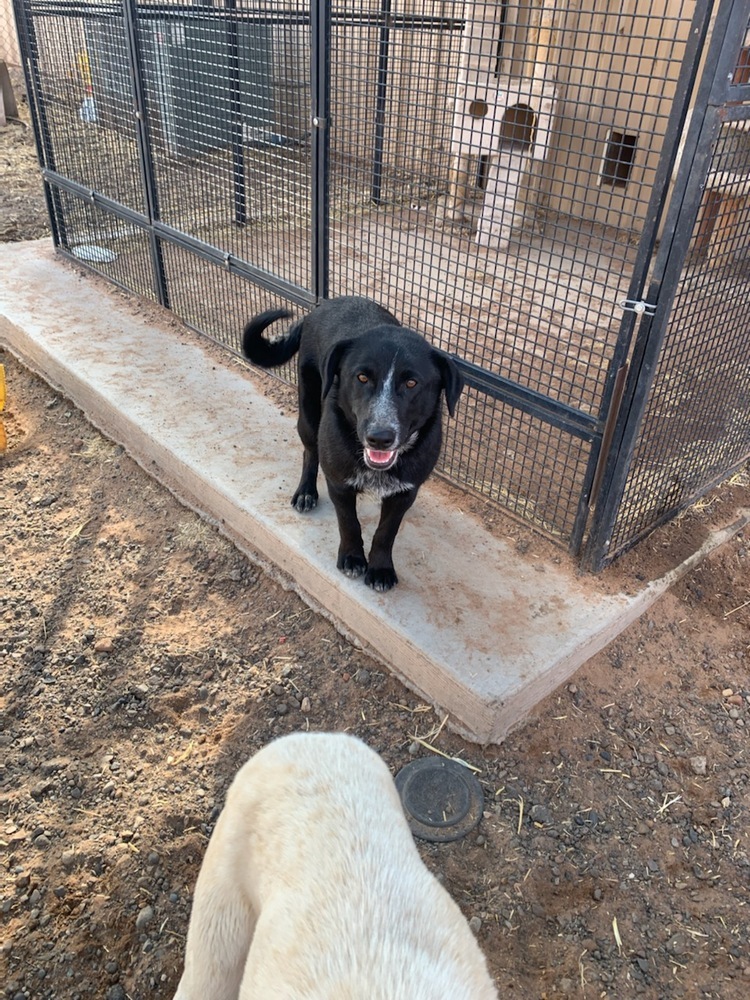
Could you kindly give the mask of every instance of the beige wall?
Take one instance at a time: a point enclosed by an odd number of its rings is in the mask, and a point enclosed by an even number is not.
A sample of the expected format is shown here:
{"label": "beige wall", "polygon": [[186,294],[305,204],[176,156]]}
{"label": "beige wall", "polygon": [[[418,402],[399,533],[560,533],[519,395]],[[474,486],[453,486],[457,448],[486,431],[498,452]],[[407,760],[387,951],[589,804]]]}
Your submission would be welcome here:
{"label": "beige wall", "polygon": [[[642,219],[659,156],[689,30],[692,5],[673,0],[656,5],[636,0],[601,3],[584,0],[578,10],[565,13],[560,28],[557,78],[561,86],[555,148],[551,161],[549,195],[551,209],[619,228],[629,228],[629,222]],[[607,139],[611,129],[637,136],[637,145],[630,180],[624,189],[597,184]],[[659,7],[659,17],[648,18],[644,12]]]}
{"label": "beige wall", "polygon": [[[512,91],[513,80],[544,80],[545,92],[554,87],[555,115],[542,173],[541,193],[547,208],[553,213],[626,230],[638,228],[644,216],[684,54],[695,4],[692,0],[522,0],[504,5],[498,0],[467,0],[463,7],[467,19],[457,94],[460,102],[464,82],[468,93],[491,103],[499,84]],[[630,177],[624,187],[601,183],[602,164],[612,130],[635,138],[636,146]]]}
{"label": "beige wall", "polygon": [[0,0],[0,60],[4,60],[9,67],[20,67],[20,58],[12,6],[12,0]]}

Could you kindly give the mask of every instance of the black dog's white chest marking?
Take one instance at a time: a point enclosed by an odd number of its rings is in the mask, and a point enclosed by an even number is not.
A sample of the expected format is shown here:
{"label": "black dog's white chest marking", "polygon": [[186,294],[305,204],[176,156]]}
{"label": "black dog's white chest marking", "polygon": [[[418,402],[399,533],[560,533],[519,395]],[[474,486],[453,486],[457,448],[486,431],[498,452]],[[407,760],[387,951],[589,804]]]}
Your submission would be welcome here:
{"label": "black dog's white chest marking", "polygon": [[381,501],[386,498],[400,492],[407,492],[415,488],[414,484],[402,481],[388,472],[379,472],[375,470],[363,469],[347,479],[345,483],[358,492],[364,492]]}
{"label": "black dog's white chest marking", "polygon": [[[416,488],[415,484],[400,479],[388,471],[380,471],[368,468],[362,468],[346,480],[346,484],[358,492],[364,492],[381,501],[386,498],[401,492],[408,492]],[[419,434],[415,431],[410,436],[404,445],[400,448],[400,452],[404,453],[412,448],[418,440]]]}

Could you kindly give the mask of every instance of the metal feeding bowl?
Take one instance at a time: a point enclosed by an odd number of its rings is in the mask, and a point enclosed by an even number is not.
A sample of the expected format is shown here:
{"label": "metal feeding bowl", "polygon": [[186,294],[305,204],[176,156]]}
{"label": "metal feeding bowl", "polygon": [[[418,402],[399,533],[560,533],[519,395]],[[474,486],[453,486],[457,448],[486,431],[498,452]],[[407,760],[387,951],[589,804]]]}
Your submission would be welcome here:
{"label": "metal feeding bowl", "polygon": [[453,760],[437,758],[420,758],[403,767],[394,778],[407,819],[413,834],[421,839],[433,842],[447,842],[460,839],[476,827],[483,813],[483,792],[478,780],[470,770]]}

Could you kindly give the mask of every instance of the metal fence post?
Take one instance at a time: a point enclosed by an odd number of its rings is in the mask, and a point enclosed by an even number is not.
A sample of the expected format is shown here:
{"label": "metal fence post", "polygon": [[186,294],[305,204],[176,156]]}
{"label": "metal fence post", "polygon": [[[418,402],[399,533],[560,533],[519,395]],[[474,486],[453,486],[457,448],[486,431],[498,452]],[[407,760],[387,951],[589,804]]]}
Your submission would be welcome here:
{"label": "metal fence post", "polygon": [[[673,106],[664,140],[664,151],[657,168],[627,296],[627,302],[641,303],[667,200],[680,140],[688,112],[689,99],[695,84],[716,0],[699,0],[693,18],[689,40],[676,89],[677,98]],[[603,432],[592,449],[570,545],[571,554],[579,555],[590,513],[603,491],[609,455],[617,440],[617,419],[622,405],[625,379],[629,368],[628,353],[639,316],[640,310],[625,307],[617,342],[609,366],[599,416]],[[601,530],[598,524],[593,533]]]}
{"label": "metal fence post", "polygon": [[[27,15],[23,0],[13,0],[13,4],[32,124],[37,140],[37,157],[42,170],[46,167],[55,171],[55,161],[47,118],[45,101],[40,99],[41,85],[39,77],[38,52],[33,17]],[[43,177],[43,186],[54,246],[68,247],[68,243],[62,206],[60,192]]]}
{"label": "metal fence post", "polygon": [[[136,0],[124,0],[123,5],[124,24],[126,33],[128,57],[130,61],[133,105],[136,122],[136,138],[139,156],[139,162],[146,200],[147,211],[150,223],[160,220],[157,184],[154,166],[148,122],[141,54],[138,33]],[[154,280],[159,303],[166,308],[170,308],[169,295],[161,244],[155,229],[150,225],[148,233]]]}
{"label": "metal fence post", "polygon": [[228,61],[230,92],[229,98],[230,114],[230,128],[233,172],[235,219],[236,225],[244,225],[247,220],[247,203],[245,165],[243,138],[243,125],[241,115],[239,41],[238,22],[236,15],[237,5],[236,0],[226,0],[226,8],[229,13],[227,25]]}
{"label": "metal fence post", "polygon": [[381,7],[382,22],[379,35],[378,52],[377,90],[371,196],[372,200],[375,204],[380,204],[382,200],[382,177],[384,154],[384,145],[388,84],[388,69],[390,40],[391,0],[382,0]]}
{"label": "metal fence post", "polygon": [[331,36],[331,0],[311,0],[311,84],[312,106],[312,223],[311,288],[318,302],[328,296],[329,278],[329,163],[330,141],[330,62]]}

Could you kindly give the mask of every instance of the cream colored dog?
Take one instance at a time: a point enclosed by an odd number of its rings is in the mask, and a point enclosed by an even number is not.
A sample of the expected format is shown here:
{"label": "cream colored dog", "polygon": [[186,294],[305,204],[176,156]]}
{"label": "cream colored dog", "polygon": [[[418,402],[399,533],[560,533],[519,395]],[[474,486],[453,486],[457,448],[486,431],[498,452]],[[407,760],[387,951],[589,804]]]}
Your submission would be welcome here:
{"label": "cream colored dog", "polygon": [[235,778],[209,844],[197,882],[187,940],[185,968],[174,1000],[498,1000],[483,956],[459,908],[421,862],[392,779],[384,762],[358,739],[342,734],[298,734],[273,741],[242,767]]}

